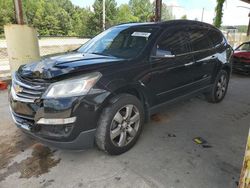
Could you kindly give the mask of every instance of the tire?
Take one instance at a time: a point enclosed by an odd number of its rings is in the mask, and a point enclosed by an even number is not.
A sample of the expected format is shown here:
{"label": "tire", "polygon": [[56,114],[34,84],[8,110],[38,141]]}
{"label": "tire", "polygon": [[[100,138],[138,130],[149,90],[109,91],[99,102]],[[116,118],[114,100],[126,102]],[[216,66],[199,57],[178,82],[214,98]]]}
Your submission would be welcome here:
{"label": "tire", "polygon": [[112,98],[109,104],[103,111],[101,114],[97,124],[97,129],[95,139],[96,144],[98,148],[112,155],[118,155],[123,153],[127,151],[134,146],[138,139],[141,133],[144,122],[144,111],[143,107],[141,103],[135,96],[127,94],[121,94],[113,98]]}
{"label": "tire", "polygon": [[229,80],[229,75],[225,70],[221,70],[218,74],[213,85],[211,90],[207,93],[206,92],[206,97],[208,101],[208,102],[213,103],[217,103],[221,102],[224,98],[227,92]]}

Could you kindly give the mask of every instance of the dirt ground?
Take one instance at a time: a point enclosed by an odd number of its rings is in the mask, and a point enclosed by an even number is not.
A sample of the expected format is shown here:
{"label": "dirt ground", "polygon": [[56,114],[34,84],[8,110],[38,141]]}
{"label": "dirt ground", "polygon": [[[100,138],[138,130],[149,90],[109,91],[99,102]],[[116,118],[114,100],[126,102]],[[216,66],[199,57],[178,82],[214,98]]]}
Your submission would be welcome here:
{"label": "dirt ground", "polygon": [[151,117],[151,121],[145,125],[142,135],[135,147],[125,154],[118,156],[110,156],[94,148],[89,150],[76,152],[57,149],[45,146],[26,136],[13,124],[9,111],[6,91],[0,92],[0,112],[1,116],[0,127],[0,188],[25,187],[116,187],[139,187],[190,188],[232,188],[237,186],[239,178],[250,121],[250,77],[245,76],[233,75],[230,84],[228,94],[223,102],[219,104],[211,104],[206,102],[203,95],[168,107],[162,112]]}

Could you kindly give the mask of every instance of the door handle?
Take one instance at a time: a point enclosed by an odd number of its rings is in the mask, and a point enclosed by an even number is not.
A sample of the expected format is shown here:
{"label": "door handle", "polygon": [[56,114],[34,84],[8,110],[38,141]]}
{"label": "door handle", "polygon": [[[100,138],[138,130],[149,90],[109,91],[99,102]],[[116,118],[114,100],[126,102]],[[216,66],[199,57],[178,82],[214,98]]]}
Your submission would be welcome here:
{"label": "door handle", "polygon": [[184,66],[190,66],[194,64],[194,62],[189,62],[191,63],[184,64]]}
{"label": "door handle", "polygon": [[174,55],[164,55],[164,58],[173,58],[177,56]]}

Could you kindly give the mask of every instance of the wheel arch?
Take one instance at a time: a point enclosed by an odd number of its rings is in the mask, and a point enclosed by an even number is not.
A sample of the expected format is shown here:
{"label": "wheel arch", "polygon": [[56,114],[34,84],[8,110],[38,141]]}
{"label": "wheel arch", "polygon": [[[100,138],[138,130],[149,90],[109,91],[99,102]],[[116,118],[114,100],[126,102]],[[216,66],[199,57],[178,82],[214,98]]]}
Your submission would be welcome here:
{"label": "wheel arch", "polygon": [[115,96],[122,94],[129,94],[134,96],[142,103],[144,111],[145,117],[145,121],[148,121],[149,117],[149,101],[147,96],[146,95],[138,85],[127,85],[118,88],[112,91],[108,97],[106,99],[104,103],[104,107],[111,103],[115,103],[117,101],[115,100],[111,100],[115,98]]}
{"label": "wheel arch", "polygon": [[232,68],[230,64],[228,63],[226,64],[220,64],[220,65],[216,70],[216,72],[215,70],[212,76],[211,83],[212,85],[215,81],[217,76],[220,72],[222,70],[226,71],[228,74],[229,76],[229,78],[232,72]]}
{"label": "wheel arch", "polygon": [[228,74],[230,77],[232,70],[232,69],[230,65],[224,65],[222,68],[222,70],[225,70]]}

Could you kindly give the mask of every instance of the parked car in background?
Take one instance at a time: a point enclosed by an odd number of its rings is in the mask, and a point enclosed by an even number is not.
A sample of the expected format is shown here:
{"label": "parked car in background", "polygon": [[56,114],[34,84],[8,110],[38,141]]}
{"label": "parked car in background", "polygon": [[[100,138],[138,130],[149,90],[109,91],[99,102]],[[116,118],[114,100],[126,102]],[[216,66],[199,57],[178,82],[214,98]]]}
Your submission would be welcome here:
{"label": "parked car in background", "polygon": [[177,20],[159,23],[132,23],[115,26],[105,31],[89,41],[76,51],[44,57],[41,61],[23,66],[13,75],[9,98],[11,112],[16,125],[26,133],[47,144],[69,149],[83,149],[93,146],[95,142],[99,148],[113,155],[121,154],[134,146],[142,131],[144,122],[149,119],[150,115],[160,111],[163,106],[201,93],[205,94],[209,102],[217,103],[223,100],[226,94],[231,71],[230,59],[232,51],[230,46],[221,32],[213,26],[202,22],[183,20]]}
{"label": "parked car in background", "polygon": [[244,73],[249,74],[250,72],[250,41],[242,44],[238,47],[235,49],[232,60],[233,62],[233,71],[236,72]]}

